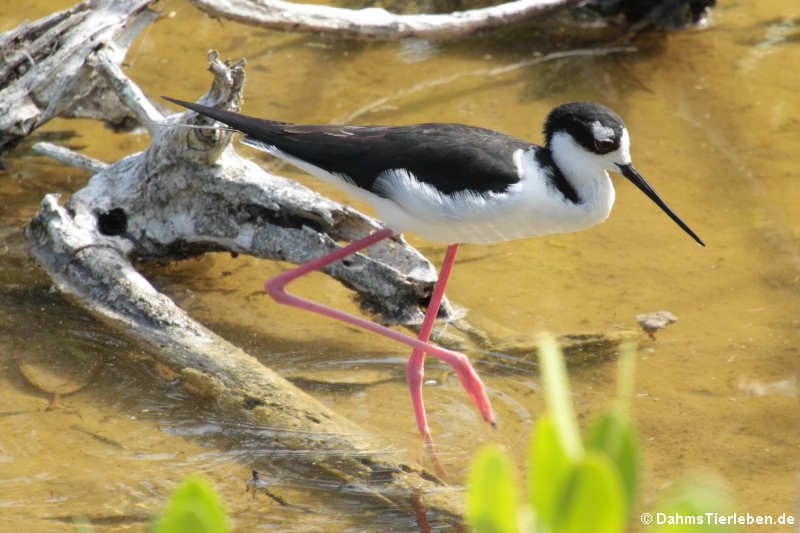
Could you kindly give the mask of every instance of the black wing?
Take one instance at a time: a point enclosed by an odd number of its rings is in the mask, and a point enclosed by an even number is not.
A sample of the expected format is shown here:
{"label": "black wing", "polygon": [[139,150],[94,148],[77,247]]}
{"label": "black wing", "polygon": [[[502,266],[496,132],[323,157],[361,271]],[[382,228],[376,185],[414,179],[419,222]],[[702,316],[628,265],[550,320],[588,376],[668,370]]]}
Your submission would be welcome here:
{"label": "black wing", "polygon": [[168,100],[219,121],[253,138],[332,173],[341,175],[358,186],[371,191],[373,183],[382,172],[393,169],[406,169],[419,180],[432,185],[445,194],[468,190],[481,193],[490,192],[503,192],[520,179],[512,156],[517,149],[528,150],[536,145],[493,130],[451,123],[433,123],[408,126],[366,126],[300,125],[254,118],[197,104],[164,97]]}

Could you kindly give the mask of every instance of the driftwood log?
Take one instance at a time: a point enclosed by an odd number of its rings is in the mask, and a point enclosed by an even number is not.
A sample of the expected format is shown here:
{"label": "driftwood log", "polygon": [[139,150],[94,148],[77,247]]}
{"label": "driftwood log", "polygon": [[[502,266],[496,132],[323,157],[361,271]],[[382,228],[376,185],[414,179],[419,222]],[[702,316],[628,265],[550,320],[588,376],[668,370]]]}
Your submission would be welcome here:
{"label": "driftwood log", "polygon": [[157,19],[158,13],[146,7],[154,0],[86,0],[70,8],[32,22],[28,22],[0,35],[0,155],[11,148],[25,136],[54,117],[91,118],[101,120],[114,129],[130,129],[138,125],[133,115],[117,96],[86,62],[87,57],[97,48],[99,43],[104,43],[107,56],[117,65],[121,64],[132,42],[143,29]]}
{"label": "driftwood log", "polygon": [[[98,172],[61,207],[57,195],[47,195],[27,231],[32,254],[51,277],[58,289],[146,346],[157,359],[180,375],[190,389],[213,400],[228,418],[254,426],[289,429],[272,433],[267,447],[305,451],[291,456],[317,472],[320,478],[333,480],[392,505],[418,513],[419,504],[446,521],[460,519],[462,495],[422,469],[384,453],[387,446],[268,369],[251,356],[194,321],[169,298],[157,292],[134,268],[130,258],[175,258],[217,249],[297,262],[332,250],[338,241],[359,238],[379,226],[373,219],[322,197],[300,185],[269,174],[235,153],[230,144],[231,133],[202,126],[206,121],[189,112],[162,118],[140,91],[101,50],[89,59],[95,70],[102,75],[154,135],[149,149],[109,165],[75,157],[71,152],[40,144],[36,149]],[[421,316],[418,304],[432,288],[436,272],[428,261],[398,237],[346,263],[332,266],[328,272],[359,292],[365,305],[393,322],[413,322]],[[203,103],[237,108],[244,78],[243,64],[227,65],[210,55],[214,83]]]}
{"label": "driftwood log", "polygon": [[[717,0],[640,0],[633,2],[622,0],[517,0],[497,5],[443,14],[397,14],[378,7],[350,9],[282,0],[189,0],[197,7],[212,16],[231,19],[245,24],[271,29],[299,32],[316,32],[338,37],[368,40],[395,40],[414,38],[433,40],[461,38],[492,30],[530,24],[548,34],[557,33],[560,41],[597,42],[628,38],[649,27],[672,30],[705,25],[711,7]],[[575,13],[568,13],[569,8],[575,8]]]}
{"label": "driftwood log", "polygon": [[[110,166],[41,144],[34,148],[75,165],[98,171],[85,188],[72,195],[67,207],[78,216],[87,215],[98,243],[116,246],[126,256],[137,259],[177,259],[213,251],[227,251],[300,264],[331,251],[340,242],[362,238],[381,226],[376,220],[326,198],[298,183],[267,173],[252,162],[237,155],[230,145],[231,133],[213,127],[210,122],[191,113],[164,117],[101,49],[88,60],[152,134],[153,140],[147,151],[126,158]],[[411,325],[420,323],[423,317],[419,304],[428,298],[436,278],[435,268],[399,236],[369,248],[369,257],[357,254],[351,261],[332,264],[324,271],[356,291],[362,308],[380,316],[385,323]],[[203,100],[207,103],[238,108],[244,79],[243,62],[232,67],[221,62],[214,53],[209,64],[216,77],[210,95]],[[442,316],[451,316],[449,303]]]}
{"label": "driftwood log", "polygon": [[478,32],[518,24],[577,3],[581,0],[518,0],[489,7],[445,14],[398,15],[381,8],[368,8],[356,10],[320,5],[299,3],[280,0],[264,0],[257,2],[234,0],[190,0],[200,9],[210,14],[265,28],[294,31],[324,32],[339,37],[378,40],[396,40],[411,37],[429,39],[454,38],[474,34]]}

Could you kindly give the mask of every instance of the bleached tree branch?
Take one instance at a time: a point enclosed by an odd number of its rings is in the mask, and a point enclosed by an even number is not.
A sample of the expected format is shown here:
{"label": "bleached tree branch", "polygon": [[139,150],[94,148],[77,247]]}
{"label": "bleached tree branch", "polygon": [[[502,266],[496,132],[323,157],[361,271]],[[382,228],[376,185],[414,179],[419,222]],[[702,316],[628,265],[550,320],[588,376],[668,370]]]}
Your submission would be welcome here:
{"label": "bleached tree branch", "polygon": [[445,14],[398,15],[381,8],[368,8],[356,10],[319,5],[297,3],[280,0],[190,0],[200,9],[213,16],[217,16],[260,27],[281,30],[330,33],[340,37],[370,40],[397,40],[407,38],[441,39],[462,37],[482,31],[514,25],[576,4],[581,0],[517,0],[495,6]]}

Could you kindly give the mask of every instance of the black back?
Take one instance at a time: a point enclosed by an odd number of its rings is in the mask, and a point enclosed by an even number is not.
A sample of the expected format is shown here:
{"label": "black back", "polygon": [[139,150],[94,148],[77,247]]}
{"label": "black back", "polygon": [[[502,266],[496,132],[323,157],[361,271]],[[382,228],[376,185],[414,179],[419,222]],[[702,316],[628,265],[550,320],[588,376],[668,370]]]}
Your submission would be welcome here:
{"label": "black back", "polygon": [[302,125],[259,119],[183,101],[166,99],[224,123],[267,145],[272,145],[284,152],[344,178],[362,188],[381,194],[373,189],[373,183],[382,172],[393,169],[406,169],[420,181],[433,185],[444,194],[460,191],[489,192],[503,192],[520,179],[512,154],[519,149],[528,150],[536,145],[493,130],[452,123],[431,123],[408,126],[370,126]]}

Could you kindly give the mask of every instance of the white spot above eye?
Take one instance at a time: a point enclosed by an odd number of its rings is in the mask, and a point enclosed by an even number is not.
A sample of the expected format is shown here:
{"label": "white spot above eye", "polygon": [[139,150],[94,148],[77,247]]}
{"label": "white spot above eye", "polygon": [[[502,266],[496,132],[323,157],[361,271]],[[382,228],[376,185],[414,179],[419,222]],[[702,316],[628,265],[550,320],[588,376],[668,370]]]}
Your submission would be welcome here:
{"label": "white spot above eye", "polygon": [[613,128],[605,126],[599,121],[594,121],[591,125],[593,135],[596,141],[613,141],[615,137]]}
{"label": "white spot above eye", "polygon": [[524,170],[523,161],[524,151],[521,149],[517,149],[512,155],[512,157],[517,173],[518,178],[522,179],[524,175]]}
{"label": "white spot above eye", "polygon": [[626,128],[623,128],[622,133],[620,139],[620,146],[618,150],[622,164],[631,164],[630,147],[630,137]]}

